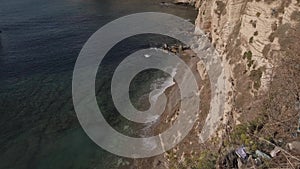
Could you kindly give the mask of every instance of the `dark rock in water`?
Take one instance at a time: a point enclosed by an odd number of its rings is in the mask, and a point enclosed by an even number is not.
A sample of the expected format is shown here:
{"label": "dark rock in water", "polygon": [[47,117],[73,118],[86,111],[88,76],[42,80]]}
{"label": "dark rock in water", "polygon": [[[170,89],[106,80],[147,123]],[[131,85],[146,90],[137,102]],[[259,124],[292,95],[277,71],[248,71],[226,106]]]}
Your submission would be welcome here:
{"label": "dark rock in water", "polygon": [[184,46],[183,45],[182,50],[189,50],[190,48],[190,46]]}
{"label": "dark rock in water", "polygon": [[174,3],[174,4],[179,5],[186,6],[190,5],[189,1],[185,0],[175,0]]}
{"label": "dark rock in water", "polygon": [[171,6],[173,4],[166,2],[163,1],[159,3],[161,4],[159,5],[164,6]]}
{"label": "dark rock in water", "polygon": [[169,46],[168,44],[163,44],[162,49],[163,49],[176,54],[179,53],[183,52],[184,51],[190,50],[190,46],[178,44],[173,45]]}

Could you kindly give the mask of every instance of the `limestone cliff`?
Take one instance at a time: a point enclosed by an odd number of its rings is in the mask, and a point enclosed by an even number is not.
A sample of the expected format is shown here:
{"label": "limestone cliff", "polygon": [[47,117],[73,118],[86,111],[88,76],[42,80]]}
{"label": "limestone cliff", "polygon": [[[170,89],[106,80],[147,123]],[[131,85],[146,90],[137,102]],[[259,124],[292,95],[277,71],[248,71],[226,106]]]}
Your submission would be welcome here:
{"label": "limestone cliff", "polygon": [[[226,91],[228,96],[223,119],[223,124],[216,136],[221,140],[219,152],[224,152],[226,148],[232,146],[236,143],[245,144],[254,150],[258,148],[257,146],[251,147],[256,143],[260,142],[253,137],[266,137],[266,135],[274,140],[279,139],[291,140],[296,139],[285,131],[290,131],[294,132],[297,125],[297,120],[299,113],[295,107],[295,103],[299,99],[300,91],[298,86],[300,78],[300,59],[298,45],[300,37],[299,30],[300,26],[299,22],[300,18],[300,0],[197,0],[188,2],[195,5],[199,10],[196,22],[196,33],[201,30],[205,31],[218,52],[223,61],[227,79]],[[234,135],[237,130],[237,125],[248,128],[241,133],[239,130],[236,137],[244,141],[238,141],[232,138],[229,134]],[[248,131],[252,123],[262,128],[258,131],[256,127],[254,134]],[[298,165],[288,164],[287,167],[293,168]],[[273,123],[280,123],[275,127]],[[250,140],[251,144],[246,144]],[[297,118],[291,119],[293,116]]]}
{"label": "limestone cliff", "polygon": [[[300,36],[299,30],[300,26],[300,0],[177,0],[177,2],[193,4],[199,11],[195,24],[196,26],[195,33],[205,31],[215,48],[223,62],[224,67],[227,79],[226,89],[227,97],[222,123],[217,133],[206,143],[199,145],[195,145],[191,142],[192,151],[183,151],[188,148],[178,148],[167,156],[170,162],[173,158],[178,159],[178,164],[173,165],[171,161],[169,166],[177,168],[181,165],[186,166],[195,166],[195,160],[197,168],[209,168],[218,163],[219,168],[226,168],[222,161],[222,156],[232,148],[243,144],[247,146],[250,152],[259,149],[265,151],[272,151],[265,147],[270,146],[268,142],[262,143],[260,138],[267,138],[279,145],[278,141],[282,145],[296,138],[290,133],[296,131],[295,129],[298,124],[299,113],[295,107],[295,103],[300,102],[300,89],[297,84],[300,84],[300,53],[298,49]],[[281,163],[282,167],[294,168],[298,165],[289,159]],[[198,66],[198,70],[203,77],[204,66]],[[277,166],[280,156],[277,160],[272,161],[268,167],[272,167],[272,162]],[[196,157],[200,155],[200,160]]]}
{"label": "limestone cliff", "polygon": [[[228,79],[227,89],[231,96],[228,98],[227,113],[231,111],[238,111],[245,106],[250,106],[245,104],[249,101],[249,98],[257,95],[261,92],[268,90],[268,84],[272,79],[272,68],[277,64],[276,59],[270,56],[272,52],[282,50],[277,37],[270,40],[270,36],[274,34],[280,25],[289,24],[294,25],[297,23],[291,19],[292,13],[299,10],[299,3],[295,0],[246,0],[198,0],[195,2],[192,1],[199,10],[198,16],[196,20],[196,31],[203,30],[207,33],[224,62]],[[238,119],[239,113],[232,112],[235,122],[239,123]],[[236,106],[234,102],[239,102]],[[253,75],[257,73],[260,75]]]}

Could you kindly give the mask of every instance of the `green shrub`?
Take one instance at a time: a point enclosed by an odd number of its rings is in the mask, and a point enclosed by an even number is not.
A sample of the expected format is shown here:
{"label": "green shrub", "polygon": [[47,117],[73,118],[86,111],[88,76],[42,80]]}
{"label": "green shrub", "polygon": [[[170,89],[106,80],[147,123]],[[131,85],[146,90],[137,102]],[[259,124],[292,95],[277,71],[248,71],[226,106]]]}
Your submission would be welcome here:
{"label": "green shrub", "polygon": [[215,167],[216,165],[217,159],[217,155],[207,151],[205,151],[200,154],[199,161],[197,167],[194,168],[197,169],[212,169],[217,167]]}
{"label": "green shrub", "polygon": [[243,59],[247,59],[249,62],[252,58],[252,52],[250,51],[248,51],[244,53],[243,58]]}

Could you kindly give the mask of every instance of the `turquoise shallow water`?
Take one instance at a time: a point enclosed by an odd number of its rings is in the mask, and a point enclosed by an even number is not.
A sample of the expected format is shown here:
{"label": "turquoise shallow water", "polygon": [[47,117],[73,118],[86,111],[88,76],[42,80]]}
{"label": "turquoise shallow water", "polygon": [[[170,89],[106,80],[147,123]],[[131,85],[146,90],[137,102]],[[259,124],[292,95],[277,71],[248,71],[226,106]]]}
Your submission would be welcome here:
{"label": "turquoise shallow water", "polygon": [[[33,169],[54,168],[58,169],[77,168],[115,168],[119,158],[103,150],[94,144],[83,131],[78,122],[73,108],[71,90],[72,72],[78,53],[85,42],[97,29],[116,18],[129,14],[138,12],[155,11],[170,13],[189,19],[194,19],[196,14],[193,9],[180,6],[166,7],[161,6],[157,0],[132,0],[128,1],[106,0],[92,0],[88,1],[82,0],[55,0],[51,1],[39,0],[20,0],[8,1],[0,0],[0,28],[3,32],[1,36],[0,59],[0,111],[1,115],[0,122],[0,169]],[[133,38],[133,40],[122,44],[110,53],[109,57],[102,65],[97,81],[97,93],[99,105],[107,114],[107,120],[118,129],[118,125],[127,122],[114,114],[114,109],[111,103],[107,101],[110,96],[102,93],[108,89],[111,70],[126,54],[138,49],[157,45],[156,38],[145,41],[141,38]],[[133,88],[138,97],[148,91],[137,84]],[[119,127],[119,131],[135,135],[133,131],[121,131],[123,127]],[[164,37],[158,41],[163,42]]]}

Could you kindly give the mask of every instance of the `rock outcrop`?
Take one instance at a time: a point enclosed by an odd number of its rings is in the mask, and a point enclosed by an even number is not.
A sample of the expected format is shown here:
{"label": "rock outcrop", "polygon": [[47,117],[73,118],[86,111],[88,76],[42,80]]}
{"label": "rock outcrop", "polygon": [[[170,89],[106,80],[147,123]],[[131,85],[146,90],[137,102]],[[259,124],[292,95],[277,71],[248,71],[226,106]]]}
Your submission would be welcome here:
{"label": "rock outcrop", "polygon": [[[297,126],[297,119],[291,120],[293,116],[299,115],[294,109],[293,105],[300,97],[298,83],[300,71],[299,67],[300,59],[300,55],[296,45],[299,41],[300,15],[300,0],[177,0],[178,3],[188,3],[196,6],[199,11],[195,24],[196,25],[195,32],[200,34],[204,31],[217,51],[222,62],[226,79],[225,91],[227,96],[221,125],[208,142],[192,146],[198,150],[185,151],[186,148],[180,148],[170,153],[174,159],[174,154],[179,157],[185,156],[177,162],[182,165],[190,166],[194,164],[186,164],[181,161],[196,161],[203,169],[216,163],[213,153],[207,152],[215,152],[220,159],[220,153],[228,151],[227,149],[238,145],[235,144],[246,144],[253,151],[257,150],[256,144],[265,144],[258,141],[257,137],[264,137],[266,133],[263,131],[259,133],[258,129],[265,125],[264,131],[276,133],[277,137],[288,139],[292,139],[290,134],[285,133],[291,128],[285,128],[280,125],[276,128],[272,127],[277,121],[286,118],[284,122],[288,126],[292,125]],[[205,66],[199,61],[197,68],[201,78],[208,76]],[[255,133],[256,137],[249,137],[249,122],[256,126]],[[178,165],[173,165],[169,156],[168,160],[171,167],[178,167]],[[280,101],[280,97],[285,97],[287,101]],[[242,129],[235,129],[239,125]],[[196,159],[200,155],[202,160]],[[182,155],[177,153],[183,151]],[[267,121],[264,116],[268,117]]]}
{"label": "rock outcrop", "polygon": [[[295,0],[279,0],[275,1],[261,0],[199,0],[195,1],[187,1],[194,4],[200,10],[196,22],[196,32],[203,30],[206,32],[222,59],[228,79],[227,91],[232,96],[228,98],[227,108],[225,113],[224,122],[227,120],[227,113],[239,109],[234,106],[233,102],[238,101],[242,103],[238,106],[243,106],[244,102],[240,96],[253,97],[260,92],[268,90],[268,84],[272,79],[272,69],[277,62],[273,58],[269,57],[271,51],[277,51],[281,48],[277,38],[270,40],[270,36],[274,33],[279,25],[288,24],[292,23],[291,18],[292,12],[299,10],[299,3]],[[238,117],[240,115],[236,112],[232,112],[235,123],[239,124]],[[244,87],[250,85],[250,90]],[[246,85],[245,81],[249,82]]]}

